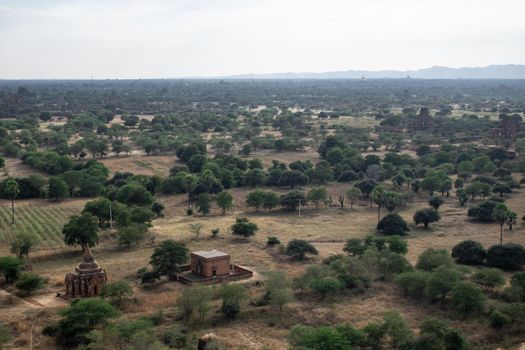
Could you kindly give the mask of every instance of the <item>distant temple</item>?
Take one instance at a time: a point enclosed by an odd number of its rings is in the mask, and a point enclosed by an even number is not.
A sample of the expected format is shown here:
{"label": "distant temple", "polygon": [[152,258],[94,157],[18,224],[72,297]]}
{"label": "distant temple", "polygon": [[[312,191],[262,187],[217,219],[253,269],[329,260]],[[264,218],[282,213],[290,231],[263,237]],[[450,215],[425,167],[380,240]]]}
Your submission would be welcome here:
{"label": "distant temple", "polygon": [[84,250],[82,262],[75,268],[75,272],[68,273],[65,278],[66,290],[66,295],[71,298],[84,297],[92,297],[99,294],[103,285],[107,282],[106,271],[99,267],[93,256],[89,245],[86,245]]}
{"label": "distant temple", "polygon": [[521,127],[522,121],[521,117],[518,115],[500,115],[500,122],[498,128],[491,129],[491,134],[492,138],[495,138],[507,140],[512,140],[516,138],[517,134]]}
{"label": "distant temple", "polygon": [[202,251],[192,252],[190,265],[182,266],[180,267],[181,273],[177,275],[177,280],[187,284],[199,283],[208,284],[220,283],[224,281],[253,277],[253,272],[238,265],[231,264],[230,259],[230,255],[217,250],[209,250],[207,251]]}
{"label": "distant temple", "polygon": [[434,125],[434,121],[432,117],[430,116],[429,109],[425,107],[421,107],[419,115],[415,118],[410,120],[408,124],[408,128],[411,130],[427,130],[431,129]]}

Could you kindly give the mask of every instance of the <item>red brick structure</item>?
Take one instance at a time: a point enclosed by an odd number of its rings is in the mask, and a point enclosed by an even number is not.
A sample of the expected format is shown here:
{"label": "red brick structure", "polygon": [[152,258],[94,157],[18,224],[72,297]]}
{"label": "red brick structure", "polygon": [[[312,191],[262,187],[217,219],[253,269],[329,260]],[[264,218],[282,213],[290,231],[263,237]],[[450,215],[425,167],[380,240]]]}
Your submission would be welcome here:
{"label": "red brick structure", "polygon": [[230,255],[220,251],[213,250],[203,251],[192,252],[190,265],[180,266],[179,273],[176,274],[175,279],[183,283],[188,284],[200,283],[201,284],[210,284],[221,283],[227,281],[249,278],[253,276],[253,272],[239,265],[231,264],[230,259]]}
{"label": "red brick structure", "polygon": [[191,253],[191,261],[190,270],[195,273],[201,275],[205,277],[211,277],[218,276],[229,275],[230,271],[230,255],[216,250],[211,250],[207,251],[200,251]]}
{"label": "red brick structure", "polygon": [[75,272],[69,273],[65,276],[66,292],[66,296],[71,298],[82,297],[92,297],[99,294],[103,285],[107,282],[106,271],[99,267],[93,256],[89,246],[86,246],[84,252],[82,262],[75,268]]}
{"label": "red brick structure", "polygon": [[434,125],[434,121],[432,117],[430,116],[429,109],[425,107],[422,107],[418,116],[414,119],[410,120],[408,124],[408,128],[412,130],[427,130],[431,129]]}
{"label": "red brick structure", "polygon": [[513,116],[505,115],[500,115],[500,122],[498,128],[491,129],[491,137],[494,138],[506,140],[512,140],[516,138],[518,133],[521,128],[522,120],[519,115],[511,115]]}

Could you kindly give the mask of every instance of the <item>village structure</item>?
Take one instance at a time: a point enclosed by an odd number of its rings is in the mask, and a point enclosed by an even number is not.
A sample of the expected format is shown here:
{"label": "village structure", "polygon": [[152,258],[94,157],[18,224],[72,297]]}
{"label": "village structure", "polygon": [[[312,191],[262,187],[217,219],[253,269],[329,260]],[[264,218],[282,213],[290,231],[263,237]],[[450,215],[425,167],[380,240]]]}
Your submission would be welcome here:
{"label": "village structure", "polygon": [[97,296],[100,292],[102,287],[107,281],[107,276],[105,270],[98,266],[98,265],[94,258],[89,245],[86,245],[83,255],[82,262],[75,268],[75,272],[68,273],[65,278],[66,292],[66,296],[71,298],[84,297],[90,297]]}

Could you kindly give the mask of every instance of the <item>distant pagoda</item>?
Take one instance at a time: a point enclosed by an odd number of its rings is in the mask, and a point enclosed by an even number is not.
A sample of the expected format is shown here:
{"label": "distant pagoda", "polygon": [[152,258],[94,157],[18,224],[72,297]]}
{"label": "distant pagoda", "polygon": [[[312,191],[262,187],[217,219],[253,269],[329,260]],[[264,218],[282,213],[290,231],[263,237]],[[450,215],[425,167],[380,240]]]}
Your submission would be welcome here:
{"label": "distant pagoda", "polygon": [[107,276],[105,270],[99,267],[93,256],[89,245],[86,245],[83,255],[82,262],[75,268],[75,272],[68,273],[65,278],[66,290],[66,295],[71,298],[84,297],[92,297],[99,294],[103,285],[107,283]]}

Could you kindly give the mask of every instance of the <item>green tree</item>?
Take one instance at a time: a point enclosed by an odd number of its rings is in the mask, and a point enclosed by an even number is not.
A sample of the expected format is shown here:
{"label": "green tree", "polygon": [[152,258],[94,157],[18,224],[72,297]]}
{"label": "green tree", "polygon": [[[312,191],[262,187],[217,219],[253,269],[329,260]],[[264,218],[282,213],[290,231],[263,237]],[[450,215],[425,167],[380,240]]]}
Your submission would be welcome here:
{"label": "green tree", "polygon": [[205,216],[210,213],[211,207],[212,198],[211,198],[210,194],[206,193],[200,193],[197,197],[195,203],[198,209],[198,212],[200,212]]}
{"label": "green tree", "polygon": [[69,222],[64,225],[62,232],[64,236],[64,241],[67,246],[76,246],[77,244],[81,246],[83,251],[88,244],[91,247],[95,246],[98,242],[98,232],[97,219],[89,213],[83,213],[79,216],[72,216],[69,221]]}
{"label": "green tree", "polygon": [[506,205],[502,203],[498,203],[494,209],[493,212],[493,218],[497,221],[500,226],[500,245],[504,244],[503,243],[503,227],[506,223],[509,218],[514,217],[517,215],[511,211]]}
{"label": "green tree", "polygon": [[392,213],[385,216],[381,219],[377,225],[377,230],[381,231],[384,235],[404,235],[409,229],[406,223],[403,218],[396,213]]}
{"label": "green tree", "polygon": [[190,223],[189,226],[190,230],[195,234],[195,238],[198,239],[201,231],[204,225],[201,223]]}
{"label": "green tree", "polygon": [[285,208],[291,211],[296,211],[297,207],[306,205],[306,198],[303,192],[297,191],[292,191],[285,194],[281,195],[280,200],[280,204]]}
{"label": "green tree", "polygon": [[350,204],[350,208],[352,209],[354,204],[358,199],[361,193],[359,189],[354,187],[353,188],[349,188],[346,192],[347,197],[349,198]]}
{"label": "green tree", "polygon": [[489,268],[487,269],[483,269],[476,272],[472,278],[472,281],[480,286],[484,292],[492,293],[494,289],[503,286],[505,283],[505,279],[503,273],[500,269],[494,268]]}
{"label": "green tree", "polygon": [[440,220],[440,216],[439,214],[435,209],[431,208],[425,208],[417,211],[415,213],[413,217],[414,221],[416,225],[421,224],[423,224],[425,229],[428,228],[429,223],[431,223],[436,222]]}
{"label": "green tree", "polygon": [[431,299],[440,299],[442,306],[445,302],[445,299],[447,295],[454,287],[460,280],[460,273],[456,269],[446,266],[439,266],[432,271],[428,278],[425,290],[426,295]]}
{"label": "green tree", "polygon": [[153,202],[153,198],[150,192],[146,188],[141,185],[137,184],[128,184],[123,186],[117,191],[116,196],[117,201],[124,204],[129,205],[139,205],[137,206],[145,205],[150,206]]}
{"label": "green tree", "polygon": [[58,324],[59,332],[57,338],[61,344],[67,347],[73,348],[81,344],[85,344],[89,342],[88,333],[97,327],[107,324],[109,319],[117,317],[118,313],[116,309],[105,301],[95,298],[81,299],[74,303],[67,309],[59,312],[62,317]]}
{"label": "green tree", "polygon": [[216,202],[218,207],[222,209],[222,214],[225,215],[226,211],[232,208],[233,208],[233,196],[227,191],[221,191],[216,197]]}
{"label": "green tree", "polygon": [[12,217],[11,224],[14,225],[15,221],[15,214],[14,201],[19,194],[20,193],[20,189],[18,183],[13,179],[9,179],[5,182],[4,187],[4,193],[6,194],[7,198],[11,200],[11,211]]}
{"label": "green tree", "polygon": [[188,258],[188,250],[184,244],[170,239],[168,240],[162,241],[158,247],[156,247],[150,259],[150,263],[153,267],[155,271],[162,275],[170,275],[173,273],[178,271],[178,265],[185,263]]}
{"label": "green tree", "polygon": [[419,257],[415,268],[427,271],[431,271],[436,268],[442,265],[449,266],[453,266],[453,261],[449,253],[446,249],[441,249],[427,248]]}
{"label": "green tree", "polygon": [[486,257],[486,252],[483,246],[478,242],[470,240],[466,240],[459,243],[453,247],[452,252],[452,256],[457,262],[462,264],[481,265],[484,261]]}
{"label": "green tree", "polygon": [[250,222],[247,218],[236,218],[236,223],[231,226],[231,230],[232,234],[239,236],[241,236],[245,239],[252,236],[257,232],[259,228],[258,227],[255,223]]}
{"label": "green tree", "polygon": [[371,194],[371,198],[375,204],[376,204],[378,209],[377,218],[378,223],[380,222],[381,218],[381,207],[384,205],[385,201],[385,192],[383,187],[382,186],[378,186],[373,189],[373,190]]}
{"label": "green tree", "polygon": [[487,251],[487,265],[492,267],[496,267],[504,269],[515,270],[520,270],[525,263],[525,248],[518,244],[507,243],[503,245],[497,245],[490,247]]}
{"label": "green tree", "polygon": [[405,296],[410,296],[418,298],[424,294],[425,289],[429,275],[429,273],[424,271],[409,271],[401,273],[395,278],[395,282],[400,288],[404,290]]}
{"label": "green tree", "polygon": [[300,325],[294,325],[289,334],[290,343],[294,346],[295,349],[334,350],[345,350],[352,349],[352,346],[348,340],[339,332],[335,329],[327,326],[315,327]]}
{"label": "green tree", "polygon": [[20,258],[24,257],[28,258],[29,253],[31,249],[35,243],[36,239],[33,234],[25,233],[20,233],[15,236],[15,238],[11,244],[11,252],[15,254]]}
{"label": "green tree", "polygon": [[485,297],[482,292],[481,289],[474,284],[470,282],[462,282],[457,284],[452,291],[452,303],[457,312],[463,315],[463,317],[467,317],[469,314],[481,312],[483,308],[485,303]]}
{"label": "green tree", "polygon": [[249,193],[246,197],[246,203],[248,207],[254,207],[257,213],[258,211],[259,213],[259,209],[264,205],[266,196],[265,192],[259,189]]}
{"label": "green tree", "polygon": [[428,192],[431,197],[435,193],[433,192],[440,190],[442,186],[442,181],[440,177],[435,173],[430,173],[421,181],[420,185],[421,189]]}
{"label": "green tree", "polygon": [[407,323],[403,318],[399,312],[393,311],[388,311],[385,316],[383,323],[383,327],[385,330],[385,334],[389,342],[389,349],[404,349],[411,344],[413,338],[413,334],[411,329]]}
{"label": "green tree", "polygon": [[36,274],[32,273],[22,273],[19,278],[15,285],[18,290],[24,295],[27,296],[31,294],[35,291],[42,288],[46,282],[46,280]]}
{"label": "green tree", "polygon": [[328,193],[326,188],[324,187],[314,187],[308,192],[307,196],[307,200],[315,203],[316,208],[317,210],[320,202],[325,202],[328,198]]}
{"label": "green tree", "polygon": [[266,192],[265,191],[264,196],[263,208],[267,209],[270,211],[274,208],[278,206],[280,202],[280,198],[279,197],[276,193],[272,192]]}
{"label": "green tree", "polygon": [[[90,201],[85,204],[83,212],[89,213],[97,217],[99,227],[104,227],[105,223],[110,220],[110,207],[111,203],[109,199],[101,197],[97,198],[97,199]],[[118,206],[114,203],[112,208],[115,212],[115,215],[119,210]]]}
{"label": "green tree", "polygon": [[133,292],[132,288],[129,284],[124,281],[116,281],[118,282],[108,283],[102,287],[100,295],[103,299],[108,299],[114,303],[117,307],[121,308],[124,302],[132,296]]}
{"label": "green tree", "polygon": [[323,300],[329,295],[333,295],[338,293],[342,290],[343,286],[339,280],[332,277],[325,277],[321,278],[316,278],[312,280],[309,284],[309,286],[313,293],[320,295]]}
{"label": "green tree", "polygon": [[306,254],[318,255],[318,252],[316,248],[308,242],[304,240],[294,239],[288,243],[285,250],[285,254],[299,260],[304,260]]}
{"label": "green tree", "polygon": [[520,300],[521,302],[525,302],[525,272],[515,272],[511,278],[511,286],[517,288],[519,291],[520,296]]}
{"label": "green tree", "polygon": [[4,278],[6,283],[12,283],[18,280],[21,271],[24,264],[24,260],[10,256],[0,257],[0,273]]}
{"label": "green tree", "polygon": [[66,183],[61,177],[56,176],[54,177],[49,178],[48,187],[48,197],[50,198],[54,198],[56,202],[57,201],[61,198],[67,197],[69,193],[69,189]]}
{"label": "green tree", "polygon": [[247,297],[246,293],[246,289],[243,285],[239,284],[227,284],[220,287],[220,295],[222,299],[221,311],[227,319],[233,319],[237,317],[241,310],[241,302]]}
{"label": "green tree", "polygon": [[441,198],[436,196],[433,196],[429,198],[428,202],[430,206],[431,206],[437,211],[439,208],[444,202],[445,201]]}

